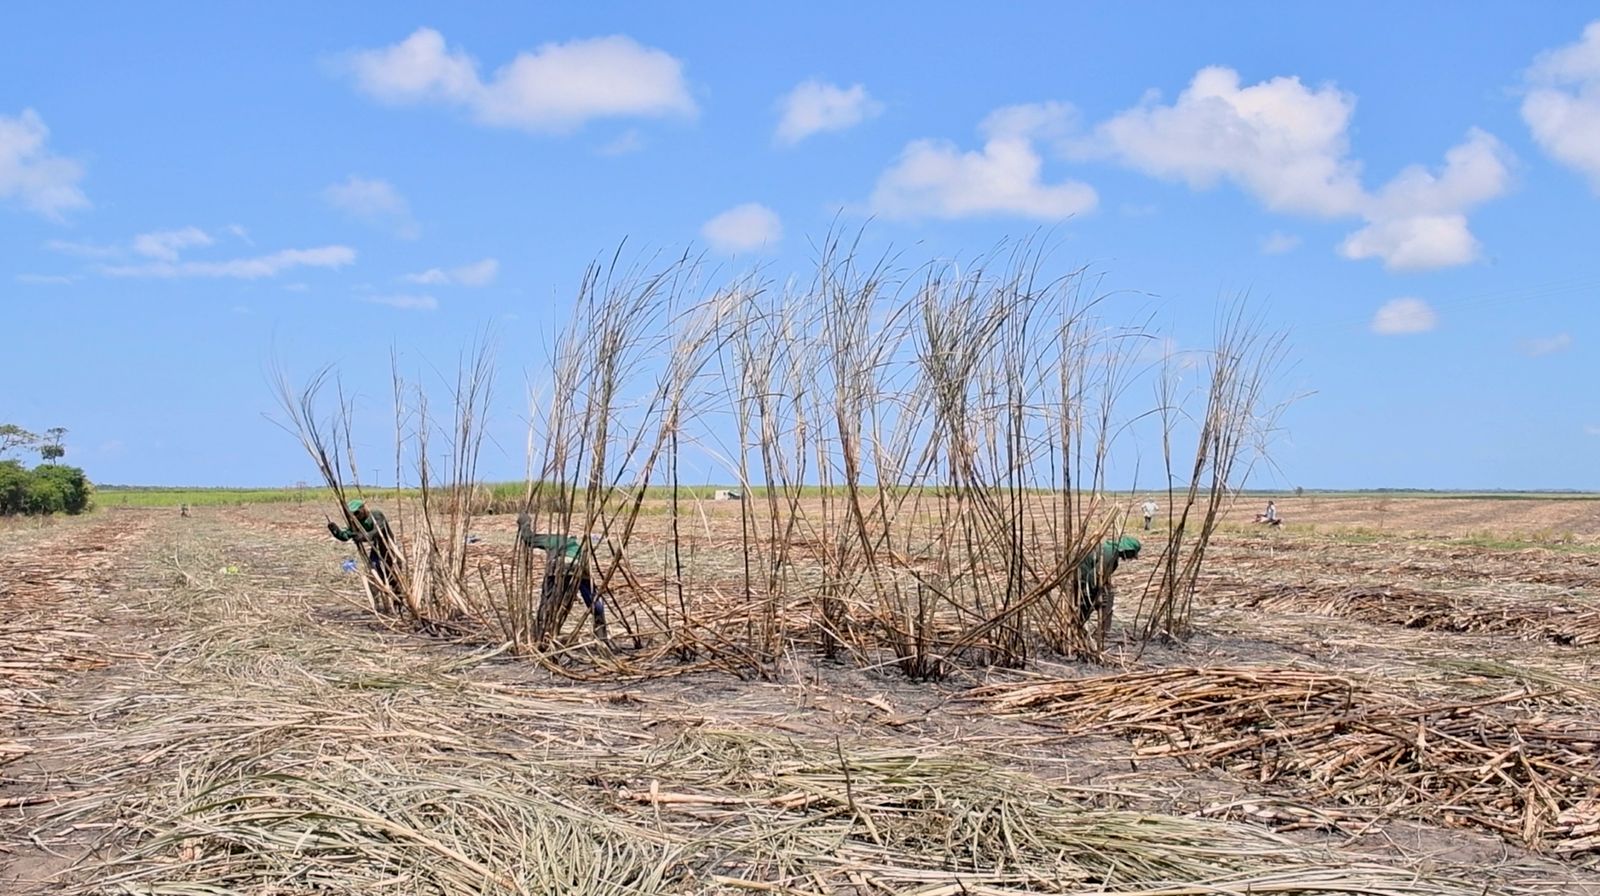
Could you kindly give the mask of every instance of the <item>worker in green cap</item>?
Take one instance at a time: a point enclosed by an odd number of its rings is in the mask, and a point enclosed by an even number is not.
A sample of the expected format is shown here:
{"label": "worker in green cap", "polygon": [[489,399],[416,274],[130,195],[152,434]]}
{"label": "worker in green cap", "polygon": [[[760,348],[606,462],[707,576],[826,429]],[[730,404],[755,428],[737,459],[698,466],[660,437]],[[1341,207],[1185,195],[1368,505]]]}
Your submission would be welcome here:
{"label": "worker in green cap", "polygon": [[1139,540],[1131,536],[1106,540],[1098,550],[1092,551],[1080,562],[1078,572],[1078,594],[1080,619],[1086,623],[1091,613],[1099,612],[1099,645],[1104,646],[1108,637],[1114,610],[1115,592],[1112,577],[1121,560],[1137,558],[1142,546]]}
{"label": "worker in green cap", "polygon": [[545,601],[570,601],[574,595],[580,597],[592,616],[596,636],[602,643],[609,644],[604,601],[595,591],[590,568],[589,551],[585,550],[585,539],[562,535],[539,534],[534,531],[530,515],[522,511],[517,518],[519,544],[524,548],[544,550],[548,557],[541,592],[541,606],[555,606]]}
{"label": "worker in green cap", "polygon": [[368,508],[362,499],[351,499],[346,508],[356,525],[345,529],[329,519],[328,530],[339,541],[353,541],[368,548],[368,567],[375,579],[387,589],[388,593],[381,602],[395,607],[400,597],[397,544],[386,517],[382,511]]}

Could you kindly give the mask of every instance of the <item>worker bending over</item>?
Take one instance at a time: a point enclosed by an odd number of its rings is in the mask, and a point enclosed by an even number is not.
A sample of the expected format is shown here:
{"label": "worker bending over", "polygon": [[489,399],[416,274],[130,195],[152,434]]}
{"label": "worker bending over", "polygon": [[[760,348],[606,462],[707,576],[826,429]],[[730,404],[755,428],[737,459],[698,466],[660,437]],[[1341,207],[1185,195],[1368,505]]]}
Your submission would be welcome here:
{"label": "worker bending over", "polygon": [[1115,592],[1112,576],[1118,567],[1120,560],[1137,558],[1142,546],[1139,540],[1131,536],[1125,536],[1119,539],[1105,541],[1098,550],[1091,551],[1080,563],[1078,571],[1078,594],[1080,619],[1086,624],[1090,615],[1099,611],[1099,630],[1098,643],[1102,648],[1107,641],[1114,612]]}
{"label": "worker bending over", "polygon": [[398,609],[401,599],[397,544],[387,519],[382,511],[368,508],[363,500],[354,499],[347,502],[347,509],[356,526],[346,528],[328,520],[329,533],[342,542],[353,541],[367,548],[367,566],[374,579],[386,589],[386,594],[378,596],[379,609],[388,612]]}
{"label": "worker bending over", "polygon": [[570,601],[574,595],[580,597],[592,616],[596,636],[602,643],[609,644],[603,599],[595,593],[590,566],[589,551],[585,550],[586,540],[571,536],[534,533],[529,513],[523,512],[517,518],[519,543],[526,548],[547,551],[548,560],[542,585],[540,605],[553,607],[560,604],[547,602]]}

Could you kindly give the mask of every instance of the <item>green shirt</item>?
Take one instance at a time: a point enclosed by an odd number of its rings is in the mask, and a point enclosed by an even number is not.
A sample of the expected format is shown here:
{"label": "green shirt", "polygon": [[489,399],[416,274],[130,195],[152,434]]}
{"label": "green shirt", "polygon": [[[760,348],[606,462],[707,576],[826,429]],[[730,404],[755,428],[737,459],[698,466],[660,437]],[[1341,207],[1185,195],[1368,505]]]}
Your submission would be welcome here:
{"label": "green shirt", "polygon": [[524,530],[520,533],[523,543],[529,547],[540,549],[559,555],[569,561],[576,561],[582,552],[584,543],[583,539],[569,536],[546,534],[536,534],[529,530]]}
{"label": "green shirt", "polygon": [[1080,582],[1083,588],[1090,593],[1096,593],[1101,586],[1108,583],[1112,573],[1116,571],[1122,558],[1136,558],[1142,546],[1138,540],[1129,535],[1119,539],[1105,541],[1097,552],[1091,552],[1080,564],[1078,573]]}
{"label": "green shirt", "polygon": [[343,528],[334,535],[339,541],[347,541],[368,542],[379,536],[386,540],[393,540],[393,535],[383,511],[368,508],[366,521],[357,520],[360,528]]}

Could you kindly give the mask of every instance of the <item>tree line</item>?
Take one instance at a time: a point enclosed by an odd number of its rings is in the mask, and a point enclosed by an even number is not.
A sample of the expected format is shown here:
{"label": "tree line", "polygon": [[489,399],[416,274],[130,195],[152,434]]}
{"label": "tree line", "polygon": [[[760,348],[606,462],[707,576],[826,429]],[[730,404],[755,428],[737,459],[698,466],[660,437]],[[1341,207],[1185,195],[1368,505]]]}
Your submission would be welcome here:
{"label": "tree line", "polygon": [[[0,424],[0,515],[65,513],[76,514],[90,507],[92,486],[82,469],[58,463],[66,452],[63,442],[67,429],[55,426],[38,435],[12,423]],[[37,452],[41,462],[30,471],[19,459],[6,459],[5,455],[14,450]]]}

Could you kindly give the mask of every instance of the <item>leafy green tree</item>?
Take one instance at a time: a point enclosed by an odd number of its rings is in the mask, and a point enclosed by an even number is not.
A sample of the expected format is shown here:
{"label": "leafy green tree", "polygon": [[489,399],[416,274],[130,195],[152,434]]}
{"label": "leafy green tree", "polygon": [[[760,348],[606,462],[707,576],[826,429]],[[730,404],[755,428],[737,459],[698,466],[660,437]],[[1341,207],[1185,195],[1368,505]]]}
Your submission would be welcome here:
{"label": "leafy green tree", "polygon": [[64,427],[53,427],[46,430],[43,438],[39,440],[38,450],[43,461],[53,464],[65,454],[65,449],[61,443],[67,431]]}
{"label": "leafy green tree", "polygon": [[32,476],[17,460],[0,461],[0,515],[11,515],[24,512]]}
{"label": "leafy green tree", "polygon": [[70,514],[81,513],[90,507],[94,488],[80,468],[62,465],[40,465],[29,471],[16,460],[0,461],[0,515],[65,513]]}
{"label": "leafy green tree", "polygon": [[92,488],[81,468],[62,465],[38,466],[33,472],[33,479],[41,498],[48,498],[50,509],[35,512],[64,512],[70,514],[79,514],[88,508],[92,492]]}

